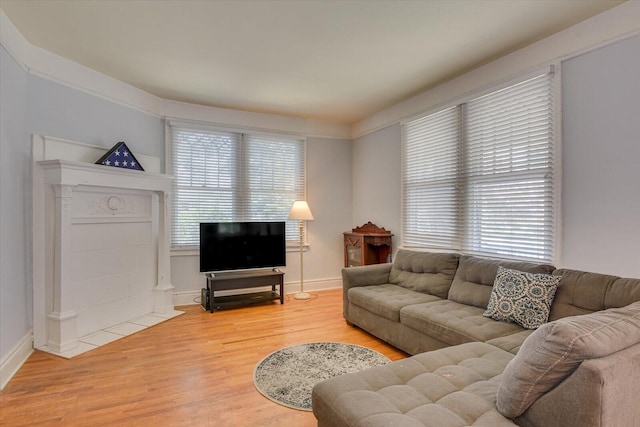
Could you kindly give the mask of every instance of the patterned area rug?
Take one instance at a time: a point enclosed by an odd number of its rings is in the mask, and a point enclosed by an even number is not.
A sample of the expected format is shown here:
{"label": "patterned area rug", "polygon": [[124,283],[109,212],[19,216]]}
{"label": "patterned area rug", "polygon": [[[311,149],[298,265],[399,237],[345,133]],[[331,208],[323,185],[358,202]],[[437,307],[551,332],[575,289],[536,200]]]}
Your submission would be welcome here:
{"label": "patterned area rug", "polygon": [[311,392],[314,385],[318,382],[343,374],[350,373],[376,366],[385,365],[391,361],[385,356],[373,350],[360,346],[350,344],[327,342],[301,344],[284,348],[270,354],[257,364],[254,370],[254,383],[258,391],[266,397],[275,402],[288,407],[300,410],[311,411]]}

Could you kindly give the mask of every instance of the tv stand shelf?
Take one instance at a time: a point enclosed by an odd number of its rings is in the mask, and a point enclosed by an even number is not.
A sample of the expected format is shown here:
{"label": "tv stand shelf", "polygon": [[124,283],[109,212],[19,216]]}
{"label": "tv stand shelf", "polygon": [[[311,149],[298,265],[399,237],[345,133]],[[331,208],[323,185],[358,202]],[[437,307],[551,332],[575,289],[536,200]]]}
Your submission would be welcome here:
{"label": "tv stand shelf", "polygon": [[[276,300],[280,300],[281,305],[284,303],[284,283],[283,279],[284,273],[276,269],[264,271],[217,273],[215,275],[207,274],[207,288],[210,299],[209,304],[209,309],[212,314],[216,308],[234,307],[259,303]],[[215,297],[215,291],[243,289],[251,288],[271,285],[271,291],[244,293],[246,294]],[[275,289],[278,285],[279,289]]]}

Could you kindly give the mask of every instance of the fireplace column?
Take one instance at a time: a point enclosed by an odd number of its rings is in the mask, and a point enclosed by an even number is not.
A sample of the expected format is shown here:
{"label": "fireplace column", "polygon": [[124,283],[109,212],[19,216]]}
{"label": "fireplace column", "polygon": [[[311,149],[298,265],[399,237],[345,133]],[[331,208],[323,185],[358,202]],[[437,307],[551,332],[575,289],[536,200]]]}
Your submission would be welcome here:
{"label": "fireplace column", "polygon": [[173,291],[175,287],[170,282],[170,232],[170,193],[163,191],[157,191],[158,201],[158,225],[159,229],[158,238],[157,277],[157,284],[154,289],[153,312],[160,313],[165,313],[173,310]]}
{"label": "fireplace column", "polygon": [[52,299],[53,309],[47,316],[47,345],[54,351],[60,353],[73,349],[78,345],[76,333],[76,319],[78,315],[73,309],[71,289],[63,284],[70,282],[72,269],[71,240],[71,229],[72,223],[71,202],[75,185],[67,185],[57,184],[52,186],[55,196],[56,211],[54,229],[54,282]]}

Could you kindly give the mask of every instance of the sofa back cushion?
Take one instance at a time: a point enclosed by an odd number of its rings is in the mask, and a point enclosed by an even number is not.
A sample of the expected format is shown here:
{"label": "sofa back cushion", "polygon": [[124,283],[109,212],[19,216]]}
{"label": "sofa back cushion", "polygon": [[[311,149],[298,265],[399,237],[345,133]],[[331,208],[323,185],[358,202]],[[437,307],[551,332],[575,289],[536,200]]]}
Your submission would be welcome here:
{"label": "sofa back cushion", "polygon": [[631,279],[595,273],[565,269],[559,269],[552,274],[562,276],[551,309],[549,320],[556,320],[564,317],[591,313],[597,311],[613,308],[623,307],[640,300],[640,279]]}
{"label": "sofa back cushion", "polygon": [[496,397],[497,410],[506,417],[514,418],[522,414],[541,396],[556,386],[574,371],[583,360],[606,356],[640,343],[640,301],[626,307],[607,310],[584,315],[567,317],[544,325],[531,334],[525,341],[516,355],[504,370]]}
{"label": "sofa back cushion", "polygon": [[458,266],[459,255],[455,253],[438,253],[422,252],[407,250],[400,250],[396,255],[393,265],[390,272],[389,281],[390,283],[401,286],[408,289],[437,296],[441,298],[446,298],[454,275]]}
{"label": "sofa back cushion", "polygon": [[464,304],[471,305],[481,308],[486,308],[488,304],[497,272],[499,266],[509,269],[532,273],[550,274],[556,269],[550,265],[522,262],[515,262],[476,257],[473,256],[461,255],[458,267],[448,294],[448,299]]}

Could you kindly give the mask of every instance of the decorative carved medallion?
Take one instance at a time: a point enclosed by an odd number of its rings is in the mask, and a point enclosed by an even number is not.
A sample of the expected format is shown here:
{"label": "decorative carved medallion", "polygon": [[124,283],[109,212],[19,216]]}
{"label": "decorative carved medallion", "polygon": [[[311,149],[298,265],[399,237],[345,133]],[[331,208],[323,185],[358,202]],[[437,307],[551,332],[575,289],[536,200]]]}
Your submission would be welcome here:
{"label": "decorative carved medallion", "polygon": [[126,200],[119,196],[115,195],[110,195],[101,198],[90,203],[89,212],[94,215],[126,215],[135,213],[134,203]]}

